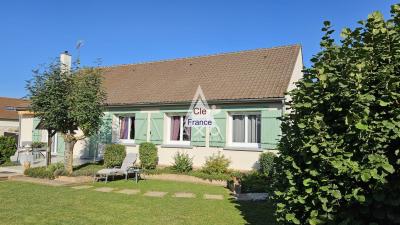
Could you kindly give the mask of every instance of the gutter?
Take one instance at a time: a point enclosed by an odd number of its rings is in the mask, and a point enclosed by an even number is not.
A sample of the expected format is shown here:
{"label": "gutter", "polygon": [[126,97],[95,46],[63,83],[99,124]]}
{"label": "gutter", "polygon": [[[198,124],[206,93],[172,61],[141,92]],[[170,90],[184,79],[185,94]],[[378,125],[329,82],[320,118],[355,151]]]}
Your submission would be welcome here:
{"label": "gutter", "polygon": [[[132,107],[159,106],[184,106],[189,105],[193,102],[191,101],[183,101],[179,102],[148,102],[138,103],[130,104],[132,103],[123,104],[125,103],[117,104],[106,104],[103,106],[110,108]],[[267,103],[278,102],[280,103],[286,99],[283,97],[274,97],[276,98],[255,99],[238,99],[216,100],[210,100],[206,102],[209,104],[234,104],[253,103]]]}
{"label": "gutter", "polygon": [[[109,104],[105,104],[102,106],[109,108],[133,107],[145,107],[166,106],[184,106],[189,105],[193,102],[191,101],[182,101],[178,102],[151,102],[133,103],[129,103]],[[255,103],[271,103],[275,102],[282,103],[285,99],[285,97],[275,97],[271,98],[249,99],[234,99],[214,100],[210,100],[206,102],[209,104],[234,104]],[[30,107],[17,107],[16,109],[17,111],[21,111],[30,110]]]}

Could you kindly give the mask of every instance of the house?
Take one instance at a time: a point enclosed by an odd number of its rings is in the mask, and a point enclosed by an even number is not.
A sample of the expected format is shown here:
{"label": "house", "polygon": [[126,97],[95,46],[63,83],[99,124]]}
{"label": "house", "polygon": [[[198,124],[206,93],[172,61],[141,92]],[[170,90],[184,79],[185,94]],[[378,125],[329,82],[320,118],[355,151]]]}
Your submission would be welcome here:
{"label": "house", "polygon": [[7,135],[14,136],[18,135],[19,127],[19,119],[18,114],[16,110],[16,108],[23,105],[27,103],[29,101],[22,99],[11,98],[5,97],[0,97],[0,136]]}
{"label": "house", "polygon": [[[101,68],[104,76],[103,84],[107,95],[104,123],[98,135],[78,142],[74,150],[74,157],[95,158],[102,154],[105,144],[116,143],[126,145],[128,151],[138,152],[139,143],[150,142],[158,145],[159,165],[171,165],[174,155],[178,152],[186,152],[191,156],[195,167],[202,167],[207,157],[220,152],[231,160],[231,168],[241,170],[249,170],[257,167],[257,161],[262,151],[276,151],[280,133],[280,118],[285,110],[286,92],[295,87],[294,82],[301,78],[303,65],[301,47],[297,45],[286,46],[237,52],[143,63],[111,66]],[[187,114],[200,86],[212,115],[216,127],[187,127]],[[28,111],[20,110],[21,122],[21,141],[46,141],[46,131],[35,129],[40,121]],[[61,136],[57,135],[54,141],[54,154],[62,155],[64,151],[64,144]],[[62,60],[67,57],[62,53]]]}

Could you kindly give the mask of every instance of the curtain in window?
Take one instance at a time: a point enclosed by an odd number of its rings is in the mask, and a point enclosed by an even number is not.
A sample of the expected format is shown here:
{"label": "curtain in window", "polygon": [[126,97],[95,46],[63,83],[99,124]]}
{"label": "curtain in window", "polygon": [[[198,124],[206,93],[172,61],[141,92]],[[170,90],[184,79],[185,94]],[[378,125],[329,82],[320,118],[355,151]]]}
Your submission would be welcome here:
{"label": "curtain in window", "polygon": [[171,119],[171,140],[174,140],[179,141],[180,137],[180,116],[172,116]]}
{"label": "curtain in window", "polygon": [[233,142],[245,142],[245,119],[244,115],[234,115],[232,116],[233,122]]}
{"label": "curtain in window", "polygon": [[135,117],[130,117],[131,119],[131,124],[129,138],[131,139],[135,139]]}
{"label": "curtain in window", "polygon": [[128,139],[129,123],[129,117],[120,117],[120,139]]}
{"label": "curtain in window", "polygon": [[183,120],[183,141],[190,141],[191,139],[191,127],[186,127],[186,118],[184,115]]}
{"label": "curtain in window", "polygon": [[260,131],[261,125],[260,116],[258,115],[249,115],[248,118],[248,142],[251,143],[260,143]]}

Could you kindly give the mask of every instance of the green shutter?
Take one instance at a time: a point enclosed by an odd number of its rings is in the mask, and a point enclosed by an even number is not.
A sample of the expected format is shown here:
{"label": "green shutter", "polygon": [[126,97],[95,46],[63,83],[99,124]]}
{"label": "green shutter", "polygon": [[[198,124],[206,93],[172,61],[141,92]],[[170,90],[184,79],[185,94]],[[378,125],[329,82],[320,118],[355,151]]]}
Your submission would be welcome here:
{"label": "green shutter", "polygon": [[279,118],[281,117],[281,111],[279,110],[264,110],[262,111],[261,120],[261,147],[264,149],[276,149],[278,144],[281,132],[280,127],[281,122]]}
{"label": "green shutter", "polygon": [[204,127],[192,127],[191,130],[191,145],[194,146],[198,146],[203,147],[205,146],[205,142],[206,128]]}
{"label": "green shutter", "polygon": [[162,144],[163,142],[163,131],[164,117],[164,113],[160,113],[162,112],[158,113],[153,113],[152,112],[151,117],[150,138],[151,142],[155,144]]}
{"label": "green shutter", "polygon": [[63,136],[61,133],[57,133],[56,136],[57,134],[57,154],[60,155],[64,155],[65,148],[65,144]]}
{"label": "green shutter", "polygon": [[111,114],[107,114],[102,117],[103,122],[99,132],[99,141],[104,144],[108,144],[112,142],[112,115]]}
{"label": "green shutter", "polygon": [[39,123],[40,123],[40,119],[36,117],[34,117],[33,120],[32,138],[32,142],[41,142],[41,130],[37,129],[36,128]]}
{"label": "green shutter", "polygon": [[140,112],[135,114],[135,143],[140,144],[147,141],[147,123],[148,115],[149,114]]}
{"label": "green shutter", "polygon": [[213,147],[224,147],[226,143],[226,121],[227,115],[226,117],[226,112],[221,110],[218,114],[213,115],[216,126],[213,126],[210,130],[210,146]]}

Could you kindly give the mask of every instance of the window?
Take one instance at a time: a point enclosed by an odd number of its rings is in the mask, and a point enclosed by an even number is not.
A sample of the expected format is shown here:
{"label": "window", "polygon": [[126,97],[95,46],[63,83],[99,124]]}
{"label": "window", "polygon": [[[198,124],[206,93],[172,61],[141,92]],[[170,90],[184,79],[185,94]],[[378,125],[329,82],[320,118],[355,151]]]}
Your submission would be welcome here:
{"label": "window", "polygon": [[189,127],[185,127],[186,117],[187,116],[179,115],[174,115],[169,117],[170,118],[169,129],[169,142],[172,144],[185,144],[189,145],[190,144],[191,136],[191,128]]}
{"label": "window", "polygon": [[126,142],[126,140],[133,142],[132,141],[134,140],[135,136],[135,117],[129,116],[123,116],[119,117],[119,138],[122,142]]}
{"label": "window", "polygon": [[259,113],[253,113],[235,113],[231,115],[230,120],[231,134],[230,141],[232,146],[256,147],[260,148],[261,136],[261,117]]}

